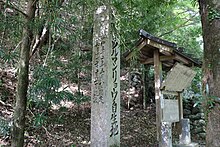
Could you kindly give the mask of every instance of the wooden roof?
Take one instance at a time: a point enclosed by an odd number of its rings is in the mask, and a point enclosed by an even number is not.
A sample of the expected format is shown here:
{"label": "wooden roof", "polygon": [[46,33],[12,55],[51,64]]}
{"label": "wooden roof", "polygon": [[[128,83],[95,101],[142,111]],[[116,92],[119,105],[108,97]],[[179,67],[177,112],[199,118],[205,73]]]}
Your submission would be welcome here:
{"label": "wooden roof", "polygon": [[[163,66],[170,68],[177,62],[181,63],[189,67],[194,66],[201,67],[202,63],[198,61],[198,59],[193,58],[188,55],[183,53],[183,48],[178,48],[176,44],[162,39],[156,37],[143,30],[139,30],[140,38],[137,43],[138,60],[139,59],[141,64],[153,64],[154,60],[153,58],[154,54],[154,50],[159,50],[160,56],[160,61],[162,62]],[[135,51],[129,51],[124,54],[126,60],[129,60],[135,53]]]}

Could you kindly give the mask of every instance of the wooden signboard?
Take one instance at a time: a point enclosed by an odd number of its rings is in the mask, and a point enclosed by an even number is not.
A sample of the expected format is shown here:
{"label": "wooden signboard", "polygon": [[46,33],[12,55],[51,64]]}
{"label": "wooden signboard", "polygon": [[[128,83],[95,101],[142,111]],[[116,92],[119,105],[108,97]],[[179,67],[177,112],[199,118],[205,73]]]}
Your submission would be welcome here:
{"label": "wooden signboard", "polygon": [[195,77],[196,73],[195,71],[194,71],[190,68],[186,66],[182,65],[178,63],[170,70],[170,71],[167,75],[167,76],[163,83],[161,88],[167,90],[165,91],[170,91],[181,92],[185,89],[190,85],[193,78]]}
{"label": "wooden signboard", "polygon": [[165,122],[179,122],[179,111],[178,100],[164,99],[164,105],[162,121]]}

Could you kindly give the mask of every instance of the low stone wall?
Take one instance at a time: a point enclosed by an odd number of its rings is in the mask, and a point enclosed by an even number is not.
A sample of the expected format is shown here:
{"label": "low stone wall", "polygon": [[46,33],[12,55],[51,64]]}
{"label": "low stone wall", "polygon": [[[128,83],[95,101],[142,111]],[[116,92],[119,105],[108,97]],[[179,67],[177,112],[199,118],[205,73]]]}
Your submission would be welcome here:
{"label": "low stone wall", "polygon": [[202,106],[194,106],[195,104],[195,100],[191,99],[189,99],[184,101],[183,102],[183,110],[184,118],[189,118],[190,120],[190,125],[192,140],[200,141],[201,142],[205,142],[206,135],[205,128],[206,124],[205,120],[205,116],[204,112],[201,107]]}

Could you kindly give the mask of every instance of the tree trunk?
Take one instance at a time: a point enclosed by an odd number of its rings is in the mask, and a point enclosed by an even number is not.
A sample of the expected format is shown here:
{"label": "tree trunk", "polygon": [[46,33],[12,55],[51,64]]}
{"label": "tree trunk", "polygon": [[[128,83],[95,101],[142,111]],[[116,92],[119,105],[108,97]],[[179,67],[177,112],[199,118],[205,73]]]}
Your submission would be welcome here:
{"label": "tree trunk", "polygon": [[22,45],[20,53],[19,66],[18,79],[16,95],[16,102],[13,119],[12,139],[12,147],[23,147],[24,143],[24,139],[25,121],[26,106],[27,100],[28,79],[29,65],[29,58],[30,50],[32,35],[33,20],[35,16],[36,4],[36,0],[30,0],[28,1],[27,12],[26,10],[27,17],[25,18],[25,22],[23,30],[23,36]]}
{"label": "tree trunk", "polygon": [[[213,99],[219,98],[220,96],[220,18],[220,1],[218,0],[199,0],[200,10],[202,25],[204,45],[204,52],[203,71],[204,75],[203,79],[204,95],[206,97],[207,113],[206,142],[206,146],[209,147],[219,147],[220,143],[220,105]],[[207,105],[211,103],[210,102],[214,104],[213,106],[211,105]]]}

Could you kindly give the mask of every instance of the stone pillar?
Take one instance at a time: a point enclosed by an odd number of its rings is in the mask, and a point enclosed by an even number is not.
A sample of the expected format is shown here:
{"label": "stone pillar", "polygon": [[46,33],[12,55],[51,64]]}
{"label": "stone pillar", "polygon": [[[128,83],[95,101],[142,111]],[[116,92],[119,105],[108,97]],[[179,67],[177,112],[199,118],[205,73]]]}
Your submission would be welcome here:
{"label": "stone pillar", "polygon": [[96,11],[94,16],[93,43],[93,50],[92,73],[92,87],[91,110],[91,147],[101,147],[120,146],[120,53],[118,43],[114,40],[112,28],[112,11],[109,7],[105,6],[100,6]]}
{"label": "stone pillar", "polygon": [[169,122],[162,122],[161,128],[162,134],[161,136],[162,140],[161,147],[172,147],[172,129],[171,124],[173,123]]}
{"label": "stone pillar", "polygon": [[183,119],[181,120],[182,132],[180,136],[180,144],[190,144],[191,142],[190,127],[190,120],[188,119]]}

